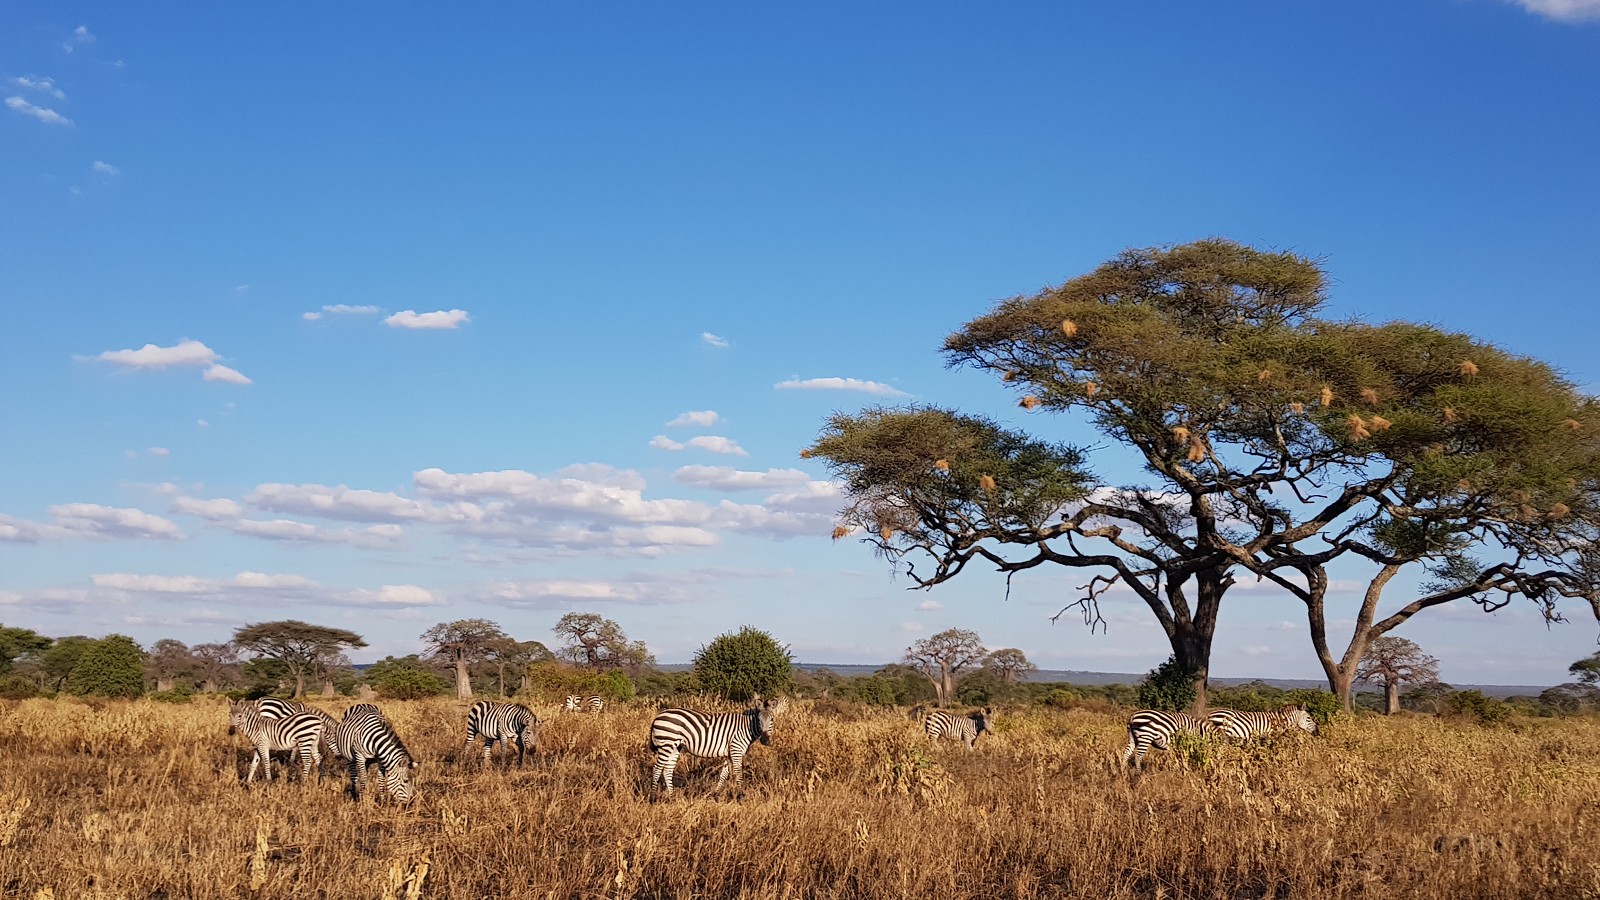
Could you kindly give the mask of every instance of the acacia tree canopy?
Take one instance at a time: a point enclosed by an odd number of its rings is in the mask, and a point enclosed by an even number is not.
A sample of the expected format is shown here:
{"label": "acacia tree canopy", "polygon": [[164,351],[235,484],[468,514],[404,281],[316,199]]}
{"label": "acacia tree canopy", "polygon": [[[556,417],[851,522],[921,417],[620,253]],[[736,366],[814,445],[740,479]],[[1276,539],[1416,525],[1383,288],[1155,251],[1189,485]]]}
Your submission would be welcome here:
{"label": "acacia tree canopy", "polygon": [[[1074,605],[1099,626],[1098,596],[1119,582],[1135,592],[1161,624],[1182,670],[1192,672],[1201,708],[1220,602],[1240,570],[1277,584],[1305,603],[1318,653],[1332,684],[1346,688],[1370,636],[1361,626],[1344,660],[1335,660],[1325,644],[1326,564],[1356,554],[1385,566],[1431,562],[1448,576],[1440,591],[1380,622],[1390,628],[1426,606],[1466,598],[1493,605],[1490,590],[1533,598],[1550,616],[1559,597],[1582,597],[1600,618],[1600,554],[1586,537],[1595,531],[1600,410],[1542,364],[1428,325],[1323,320],[1324,275],[1314,260],[1213,239],[1165,249],[1130,250],[1086,275],[1034,295],[1007,299],[945,340],[947,361],[997,375],[1020,391],[1025,409],[1078,414],[1147,473],[1143,481],[1110,486],[1088,469],[1083,452],[938,407],[874,410],[832,417],[807,455],[820,456],[847,487],[838,535],[855,529],[923,588],[943,583],[978,559],[1009,575],[1047,563],[1089,570]],[[1478,564],[1466,552],[1484,546],[1497,559]]]}
{"label": "acacia tree canopy", "polygon": [[1024,675],[1037,670],[1037,666],[1028,659],[1022,650],[1014,648],[1002,648],[990,652],[983,661],[984,668],[991,670],[1006,684],[1014,683]]}
{"label": "acacia tree canopy", "polygon": [[234,632],[232,643],[239,648],[282,663],[295,682],[294,699],[303,698],[306,674],[317,671],[329,659],[338,656],[344,648],[366,647],[365,639],[352,631],[316,625],[297,620],[284,620],[245,625]]}

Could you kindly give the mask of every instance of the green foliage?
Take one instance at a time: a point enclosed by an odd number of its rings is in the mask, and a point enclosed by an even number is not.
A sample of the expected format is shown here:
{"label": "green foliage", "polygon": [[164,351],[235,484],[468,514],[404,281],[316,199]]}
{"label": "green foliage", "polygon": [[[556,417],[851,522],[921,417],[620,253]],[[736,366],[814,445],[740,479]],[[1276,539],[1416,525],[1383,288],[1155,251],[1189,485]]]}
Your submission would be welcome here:
{"label": "green foliage", "polygon": [[1294,689],[1285,692],[1285,702],[1305,709],[1319,728],[1326,726],[1343,711],[1343,704],[1338,696],[1328,691],[1317,689]]}
{"label": "green foliage", "polygon": [[1174,654],[1148,673],[1139,686],[1137,696],[1138,704],[1143,708],[1171,711],[1186,710],[1192,706],[1196,698],[1193,673],[1180,666]]}
{"label": "green foliage", "polygon": [[36,696],[38,692],[34,682],[25,676],[12,674],[10,675],[0,676],[0,699],[13,700],[27,699]]}
{"label": "green foliage", "polygon": [[598,695],[612,701],[630,700],[635,694],[634,684],[624,672],[615,669],[598,672],[575,665],[554,660],[532,663],[527,669],[527,686],[530,693],[551,702],[559,702],[569,695]]}
{"label": "green foliage", "polygon": [[695,693],[697,689],[693,671],[684,671],[670,672],[658,670],[652,670],[641,674],[635,685],[639,696],[654,698],[669,697]]}
{"label": "green foliage", "polygon": [[1600,686],[1600,651],[1575,662],[1569,666],[1569,672],[1575,676],[1580,683]]}
{"label": "green foliage", "polygon": [[144,691],[144,675],[145,655],[139,645],[127,636],[112,634],[84,648],[67,679],[67,690],[75,695],[128,698],[141,696]]}
{"label": "green foliage", "polygon": [[1510,719],[1514,711],[1512,707],[1503,701],[1489,697],[1477,690],[1466,690],[1452,692],[1446,696],[1446,707],[1450,714],[1486,724],[1502,723]]}
{"label": "green foliage", "polygon": [[9,671],[14,661],[20,658],[36,654],[51,646],[52,639],[25,628],[4,626],[0,626],[0,676]]}
{"label": "green foliage", "polygon": [[1046,705],[1062,709],[1070,708],[1083,699],[1081,695],[1074,691],[1060,688],[1053,688],[1044,697],[1042,702]]}
{"label": "green foliage", "polygon": [[693,667],[695,678],[702,690],[735,702],[745,702],[757,695],[771,697],[789,690],[793,675],[792,657],[785,646],[781,645],[767,632],[746,625],[736,632],[722,634],[700,649],[695,655]]}
{"label": "green foliage", "polygon": [[364,673],[365,680],[382,697],[389,699],[418,699],[441,695],[447,692],[448,688],[444,681],[414,654],[398,658],[390,656],[371,665]]}
{"label": "green foliage", "polygon": [[186,685],[181,685],[172,690],[149,693],[148,698],[153,701],[159,702],[181,704],[190,702],[196,694],[195,690]]}

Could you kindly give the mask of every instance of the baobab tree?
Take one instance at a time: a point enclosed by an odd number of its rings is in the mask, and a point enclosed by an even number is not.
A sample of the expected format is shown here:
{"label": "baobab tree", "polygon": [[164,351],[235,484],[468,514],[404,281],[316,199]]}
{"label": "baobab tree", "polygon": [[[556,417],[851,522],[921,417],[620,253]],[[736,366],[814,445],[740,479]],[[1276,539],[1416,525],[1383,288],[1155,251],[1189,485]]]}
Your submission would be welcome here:
{"label": "baobab tree", "polygon": [[1422,652],[1420,647],[1408,639],[1392,635],[1385,635],[1374,639],[1370,644],[1357,672],[1357,681],[1384,685],[1386,700],[1386,714],[1394,715],[1400,712],[1400,690],[1402,685],[1421,686],[1436,682],[1438,678],[1439,660]]}
{"label": "baobab tree", "polygon": [[473,618],[438,624],[427,629],[421,636],[434,658],[453,667],[455,674],[457,699],[469,699],[473,696],[470,673],[471,662],[489,657],[508,637],[495,622],[483,619]]}
{"label": "baobab tree", "polygon": [[953,699],[956,675],[982,662],[986,654],[979,636],[973,631],[951,628],[913,643],[905,652],[904,662],[918,670],[934,687],[938,704],[945,707]]}

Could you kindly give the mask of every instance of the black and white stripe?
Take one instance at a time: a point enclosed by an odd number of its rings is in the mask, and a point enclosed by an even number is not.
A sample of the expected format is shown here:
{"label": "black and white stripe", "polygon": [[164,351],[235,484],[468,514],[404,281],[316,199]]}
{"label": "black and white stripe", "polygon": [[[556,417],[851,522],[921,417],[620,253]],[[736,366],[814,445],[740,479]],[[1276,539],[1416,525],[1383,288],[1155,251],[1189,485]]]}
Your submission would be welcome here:
{"label": "black and white stripe", "polygon": [[958,738],[963,741],[969,751],[973,750],[978,735],[985,732],[993,733],[992,709],[987,707],[978,711],[964,714],[945,710],[932,710],[927,713],[924,722],[924,730],[929,739],[936,741],[944,737]]}
{"label": "black and white stripe", "polygon": [[[338,722],[331,714],[302,702],[272,697],[264,697],[253,701],[254,706],[263,718],[272,719],[285,719],[298,714],[308,714],[316,716],[323,721],[322,741],[319,748],[327,757],[343,757],[336,743],[336,733]],[[319,763],[319,779],[322,773]]]}
{"label": "black and white stripe", "polygon": [[1290,706],[1276,711],[1264,712],[1244,712],[1223,708],[1213,709],[1207,716],[1212,729],[1234,739],[1241,740],[1278,731],[1289,731],[1299,729],[1312,734],[1316,734],[1316,724],[1305,708]]}
{"label": "black and white stripe", "polygon": [[1121,757],[1124,766],[1131,761],[1136,768],[1142,768],[1143,757],[1152,747],[1163,750],[1170,749],[1174,734],[1185,733],[1203,737],[1212,729],[1210,723],[1185,713],[1154,710],[1140,710],[1132,715],[1128,722],[1128,740]]}
{"label": "black and white stripe", "polygon": [[291,759],[299,759],[302,778],[308,777],[314,763],[320,768],[324,723],[318,716],[307,713],[296,713],[284,718],[269,718],[261,714],[255,706],[247,702],[230,703],[229,734],[242,733],[249,739],[255,750],[245,784],[253,782],[258,766],[264,766],[266,781],[272,780],[270,752],[284,750],[291,751]]}
{"label": "black and white stripe", "polygon": [[646,747],[657,756],[652,770],[651,785],[662,784],[666,792],[673,790],[672,777],[679,755],[685,753],[702,758],[727,759],[718,776],[717,788],[722,788],[731,770],[736,788],[742,782],[742,761],[751,744],[757,741],[770,745],[776,707],[773,701],[767,701],[755,708],[737,713],[711,714],[676,708],[664,710],[657,714],[651,725]]}
{"label": "black and white stripe", "polygon": [[413,795],[410,773],[416,764],[393,728],[375,705],[357,704],[346,711],[338,727],[337,745],[349,763],[350,791],[352,797],[359,799],[361,787],[366,781],[366,767],[369,760],[376,759],[389,794],[400,803],[409,802]]}
{"label": "black and white stripe", "polygon": [[466,740],[464,750],[470,750],[476,737],[481,736],[483,741],[483,758],[485,762],[489,761],[495,741],[510,742],[514,741],[518,751],[517,764],[522,765],[527,745],[532,744],[537,752],[537,737],[540,723],[536,715],[527,707],[521,704],[509,704],[482,700],[474,704],[469,711]]}
{"label": "black and white stripe", "polygon": [[579,695],[567,695],[564,706],[564,711],[575,712],[580,711],[598,713],[604,709],[604,700],[600,695],[595,695],[585,698]]}

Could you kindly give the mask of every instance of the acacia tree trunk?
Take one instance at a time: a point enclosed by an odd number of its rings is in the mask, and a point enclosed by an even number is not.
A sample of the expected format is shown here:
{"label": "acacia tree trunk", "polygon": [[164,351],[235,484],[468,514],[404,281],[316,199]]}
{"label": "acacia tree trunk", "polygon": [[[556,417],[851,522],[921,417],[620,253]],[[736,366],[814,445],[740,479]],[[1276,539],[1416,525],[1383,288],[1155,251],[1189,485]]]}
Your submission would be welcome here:
{"label": "acacia tree trunk", "polygon": [[329,680],[324,682],[322,693],[323,698],[333,698],[337,696],[337,692],[335,686],[331,680]]}
{"label": "acacia tree trunk", "polygon": [[207,677],[202,684],[202,691],[205,693],[215,693],[217,688],[215,678]]}
{"label": "acacia tree trunk", "polygon": [[1233,583],[1225,565],[1195,572],[1196,597],[1192,612],[1184,592],[1185,581],[1168,582],[1167,599],[1173,614],[1163,619],[1176,661],[1182,669],[1191,673],[1194,697],[1190,712],[1200,717],[1206,713],[1208,702],[1209,660],[1222,597],[1226,590]]}

